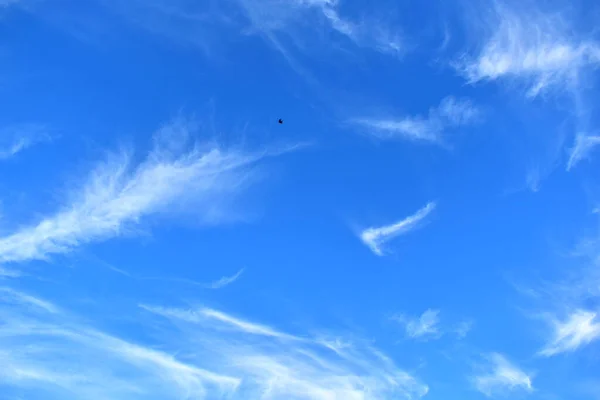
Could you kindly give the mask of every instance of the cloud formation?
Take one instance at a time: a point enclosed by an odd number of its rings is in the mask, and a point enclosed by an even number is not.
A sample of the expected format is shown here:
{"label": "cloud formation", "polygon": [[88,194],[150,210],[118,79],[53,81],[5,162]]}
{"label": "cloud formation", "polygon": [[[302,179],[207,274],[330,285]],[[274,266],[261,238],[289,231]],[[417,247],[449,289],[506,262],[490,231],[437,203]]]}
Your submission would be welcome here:
{"label": "cloud formation", "polygon": [[551,321],[552,331],[552,336],[540,354],[546,356],[552,356],[566,352],[572,352],[592,342],[600,339],[600,318],[596,312],[579,309],[572,312],[566,319],[561,321],[556,319]]}
{"label": "cloud formation", "polygon": [[453,329],[453,331],[459,339],[464,339],[473,328],[474,322],[471,320],[465,320],[461,322]]}
{"label": "cloud formation", "polygon": [[50,136],[46,132],[45,128],[39,125],[31,124],[24,124],[7,127],[0,129],[0,160],[8,159],[38,143],[49,140]]}
{"label": "cloud formation", "polygon": [[592,150],[600,144],[600,136],[580,134],[582,133],[576,135],[575,140],[575,144],[571,150],[566,169],[568,171],[575,167],[579,162],[588,158],[591,154]]}
{"label": "cloud formation", "polygon": [[[85,399],[188,398],[207,398],[207,393],[211,392],[220,395],[231,392],[240,384],[239,379],[212,372],[178,360],[169,354],[138,345],[78,323],[65,312],[54,312],[60,308],[48,302],[30,295],[10,290],[3,292],[13,295],[13,301],[2,302],[0,313],[3,323],[3,331],[0,337],[0,357],[4,366],[0,371],[0,385],[17,388],[44,398]],[[91,364],[81,360],[95,360]]]}
{"label": "cloud formation", "polygon": [[230,276],[224,276],[218,280],[217,280],[206,285],[207,288],[214,289],[220,289],[225,287],[231,284],[237,280],[242,275],[245,270],[243,267],[242,269],[238,270],[234,275]]}
{"label": "cloud formation", "polygon": [[406,336],[413,339],[419,339],[426,340],[436,338],[442,335],[439,329],[439,310],[427,309],[420,317],[409,317],[402,315],[393,317],[394,320],[403,324],[405,328]]}
{"label": "cloud formation", "polygon": [[245,187],[249,182],[254,164],[270,153],[266,152],[253,154],[221,149],[213,145],[189,144],[194,128],[183,120],[176,121],[160,129],[154,136],[154,147],[140,164],[134,165],[131,154],[124,152],[114,154],[95,168],[81,187],[73,189],[70,201],[56,214],[42,219],[38,224],[23,228],[12,234],[0,238],[0,263],[46,260],[53,254],[67,253],[79,246],[90,242],[103,240],[129,232],[144,218],[156,213],[173,212],[179,208],[191,206],[205,222],[214,222],[227,217],[226,211],[219,208]]}
{"label": "cloud formation", "polygon": [[364,244],[368,246],[375,255],[383,256],[384,252],[382,248],[383,245],[397,236],[405,234],[418,227],[424,220],[436,207],[436,202],[429,202],[426,206],[419,210],[414,214],[402,220],[387,226],[377,227],[372,227],[365,230],[359,235]]}
{"label": "cloud formation", "polygon": [[[0,356],[4,362],[0,373],[0,385],[19,388],[22,394],[65,399],[177,399],[184,398],[207,399],[297,399],[326,400],[335,398],[354,399],[418,399],[428,392],[427,386],[397,367],[392,360],[368,344],[360,341],[351,342],[343,338],[329,341],[307,337],[303,339],[268,326],[243,320],[213,309],[186,310],[157,307],[145,307],[144,330],[148,332],[160,325],[163,336],[158,336],[160,350],[129,341],[80,323],[78,318],[50,303],[27,294],[8,290],[13,299],[0,303],[0,316],[4,323],[0,343]],[[94,360],[94,363],[82,363],[81,360]]]}
{"label": "cloud formation", "polygon": [[476,376],[472,379],[477,390],[489,397],[499,394],[504,394],[516,391],[524,391],[529,392],[533,391],[532,380],[530,376],[506,359],[503,355],[496,353],[489,354],[487,365],[485,366],[486,372]]}
{"label": "cloud formation", "polygon": [[428,116],[404,116],[398,119],[364,118],[354,120],[353,122],[367,129],[367,133],[379,139],[404,139],[423,142],[440,143],[444,140],[443,134],[448,130],[455,128],[472,124],[480,119],[482,113],[471,101],[464,99],[459,99],[449,96],[441,101],[440,105],[429,110]]}
{"label": "cloud formation", "polygon": [[145,307],[150,311],[171,321],[178,331],[180,340],[196,342],[194,338],[206,335],[213,330],[220,333],[209,342],[224,360],[218,365],[230,365],[235,376],[243,375],[245,384],[236,392],[243,398],[286,399],[290,398],[305,399],[328,399],[333,398],[356,399],[384,399],[392,397],[403,399],[417,399],[428,393],[428,387],[395,366],[392,360],[369,345],[342,339],[332,340],[317,339],[289,334],[264,325],[242,320],[219,311],[208,309],[200,309],[196,311]]}
{"label": "cloud formation", "polygon": [[478,25],[473,34],[477,38],[484,37],[478,52],[474,57],[464,56],[454,64],[458,71],[462,75],[471,83],[504,79],[511,79],[524,85],[527,90],[527,96],[534,97],[551,89],[570,89],[577,85],[580,72],[586,67],[600,65],[600,44],[590,38],[576,34],[577,30],[560,12],[544,12],[528,4],[515,3],[511,6],[508,2],[494,1],[492,7],[486,8],[486,14],[479,22],[471,22],[476,18],[469,14],[470,24]]}
{"label": "cloud formation", "polygon": [[[289,53],[282,44],[284,37],[291,38],[293,44],[296,49],[306,49],[312,47],[303,45],[305,38],[311,36],[316,27],[326,27],[329,32],[334,33],[358,46],[373,49],[385,53],[398,55],[404,51],[404,43],[399,33],[385,27],[382,21],[376,21],[368,22],[368,18],[364,18],[359,22],[355,22],[343,16],[340,11],[340,0],[292,0],[283,2],[278,0],[237,0],[251,24],[253,30],[259,33],[273,44],[275,48],[286,54]],[[329,36],[330,44],[335,42],[335,38]]]}

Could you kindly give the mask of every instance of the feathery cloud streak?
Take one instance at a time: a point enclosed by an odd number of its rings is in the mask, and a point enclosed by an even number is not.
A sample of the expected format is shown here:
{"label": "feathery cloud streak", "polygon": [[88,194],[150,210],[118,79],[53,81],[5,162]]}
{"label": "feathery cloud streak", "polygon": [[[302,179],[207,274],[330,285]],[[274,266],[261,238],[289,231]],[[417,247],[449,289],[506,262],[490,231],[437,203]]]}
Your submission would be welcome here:
{"label": "feathery cloud streak", "polygon": [[206,285],[207,288],[214,289],[220,289],[225,287],[231,284],[241,277],[240,276],[244,273],[245,269],[243,268],[239,270],[233,275],[231,276],[224,276],[218,280],[217,280]]}
{"label": "feathery cloud streak", "polygon": [[551,321],[552,328],[552,337],[540,354],[546,356],[553,356],[565,352],[572,352],[596,340],[600,340],[600,318],[597,313],[585,310],[575,310],[564,321],[555,320]]}
{"label": "feathery cloud streak", "polygon": [[593,149],[599,145],[600,145],[600,136],[580,134],[575,136],[575,143],[572,149],[571,148],[569,159],[566,167],[567,171],[571,170],[575,165],[589,157]]}
{"label": "feathery cloud streak", "polygon": [[[427,393],[428,387],[397,367],[389,358],[367,344],[349,343],[342,348],[309,338],[298,340],[297,336],[281,332],[268,326],[242,320],[213,309],[203,309],[198,312],[157,307],[144,307],[151,317],[144,329],[150,331],[162,320],[160,332],[166,333],[157,344],[161,351],[133,343],[82,324],[74,317],[48,302],[23,293],[7,290],[14,299],[0,304],[0,316],[4,323],[0,339],[0,356],[4,362],[0,373],[0,385],[19,387],[22,393],[40,393],[46,398],[76,399],[80,398],[147,399],[195,398],[200,399],[324,399],[338,398],[351,399],[383,399],[387,398],[418,399]],[[94,364],[80,362],[94,359]]]}
{"label": "feathery cloud streak", "polygon": [[94,241],[104,240],[127,232],[143,218],[156,213],[169,211],[173,207],[193,204],[194,208],[206,222],[215,222],[215,208],[242,190],[250,178],[254,164],[269,153],[265,152],[252,154],[220,149],[214,146],[189,145],[192,126],[179,120],[160,129],[154,137],[154,147],[143,162],[135,167],[130,155],[125,152],[114,154],[96,168],[81,187],[73,190],[71,202],[53,216],[45,218],[36,225],[24,228],[10,235],[0,238],[0,263],[44,260],[53,254],[67,253],[79,246]]}
{"label": "feathery cloud streak", "polygon": [[529,392],[533,391],[532,381],[531,377],[519,368],[506,359],[503,355],[496,353],[491,353],[488,358],[488,364],[485,368],[489,371],[474,377],[473,380],[476,389],[485,395],[491,397],[497,394],[501,394],[518,390],[523,390]]}
{"label": "feathery cloud streak", "polygon": [[[522,5],[519,9],[510,7],[504,2],[494,1],[475,33],[479,37],[485,38],[476,57],[465,56],[453,65],[471,84],[481,81],[494,81],[502,78],[513,79],[527,86],[527,96],[533,97],[552,88],[559,89],[569,89],[578,83],[579,74],[584,68],[600,64],[600,44],[594,40],[575,34],[576,30],[564,17],[561,13],[549,13],[538,10],[531,6]],[[478,29],[483,28],[483,32]]]}
{"label": "feathery cloud streak", "polygon": [[364,244],[368,246],[375,255],[382,256],[384,255],[382,246],[389,241],[398,236],[406,233],[418,227],[423,221],[436,207],[436,202],[430,202],[424,207],[415,213],[415,214],[393,224],[385,226],[368,228],[361,233],[360,237]]}
{"label": "feathery cloud streak", "polygon": [[441,336],[439,328],[439,310],[428,309],[420,317],[409,317],[402,315],[393,317],[393,319],[403,324],[406,332],[406,336],[413,339],[429,339]]}
{"label": "feathery cloud streak", "polygon": [[[288,334],[267,326],[245,321],[216,310],[200,309],[196,311],[150,307],[144,306],[145,309],[169,320],[177,330],[179,341],[197,343],[196,337],[211,336],[210,345],[221,352],[218,357],[223,357],[223,365],[232,366],[234,376],[244,376],[244,383],[236,393],[242,398],[283,399],[291,398],[304,399],[329,399],[333,398],[356,399],[370,398],[375,400],[388,398],[417,399],[428,393],[428,387],[407,373],[397,368],[392,360],[369,345],[337,339],[332,341]],[[208,334],[212,330],[216,330],[219,335]],[[335,345],[344,341],[344,346]]]}
{"label": "feathery cloud streak", "polygon": [[458,99],[450,96],[443,99],[439,106],[430,109],[427,117],[419,116],[406,116],[396,119],[363,118],[354,120],[355,123],[368,129],[369,134],[379,139],[396,139],[396,138],[427,142],[438,143],[442,142],[443,138],[442,134],[447,130],[475,123],[481,116],[481,111],[468,100]]}
{"label": "feathery cloud streak", "polygon": [[[242,8],[253,29],[272,43],[277,49],[287,56],[288,52],[282,44],[283,37],[291,39],[295,48],[305,50],[312,47],[302,44],[317,26],[326,26],[331,33],[335,33],[348,40],[355,45],[394,55],[398,55],[404,52],[405,46],[399,32],[386,28],[382,21],[375,21],[368,23],[368,18],[364,18],[359,22],[352,21],[342,16],[339,10],[341,1],[335,0],[292,0],[283,2],[278,0],[236,0]],[[330,41],[335,42],[335,38],[329,37]]]}
{"label": "feathery cloud streak", "polygon": [[4,160],[12,157],[38,143],[48,140],[49,137],[42,126],[31,124],[26,124],[7,127],[0,129],[0,160]]}
{"label": "feathery cloud streak", "polygon": [[[0,313],[3,323],[3,330],[0,336],[0,357],[4,363],[0,373],[0,384],[44,393],[43,398],[72,399],[82,398],[97,399],[110,398],[114,399],[141,398],[180,398],[184,397],[207,398],[207,392],[215,393],[217,398],[223,394],[232,392],[240,383],[239,379],[219,374],[179,361],[169,354],[141,346],[77,323],[67,313],[57,312],[59,308],[44,300],[38,299],[30,295],[10,290],[3,293],[13,294],[13,301],[2,302]],[[94,360],[94,363],[82,363],[82,360]]]}

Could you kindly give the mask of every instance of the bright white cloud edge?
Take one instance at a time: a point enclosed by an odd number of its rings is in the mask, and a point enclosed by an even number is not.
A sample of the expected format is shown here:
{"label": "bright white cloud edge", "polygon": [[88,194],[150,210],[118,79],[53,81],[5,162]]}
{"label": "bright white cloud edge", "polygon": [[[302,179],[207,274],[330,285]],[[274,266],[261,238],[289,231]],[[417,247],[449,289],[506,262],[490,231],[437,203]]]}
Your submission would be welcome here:
{"label": "bright white cloud edge", "polygon": [[573,352],[595,341],[600,339],[600,317],[597,312],[580,309],[572,311],[564,320],[554,319],[550,321],[551,331],[551,336],[548,342],[539,353],[544,356],[554,356],[563,353]]}
{"label": "bright white cloud edge", "polygon": [[473,381],[475,388],[486,396],[491,397],[516,391],[522,391],[529,392],[533,391],[532,378],[520,368],[508,360],[504,355],[497,353],[492,353],[487,356],[487,363],[483,367],[486,371],[473,377]]}
{"label": "bright white cloud edge", "polygon": [[241,268],[241,269],[237,271],[234,275],[230,276],[224,276],[221,278],[217,280],[207,284],[205,287],[211,289],[220,289],[225,287],[233,283],[238,280],[245,271],[245,268]]}
{"label": "bright white cloud edge", "polygon": [[471,84],[481,81],[494,81],[502,79],[512,79],[524,84],[527,89],[526,95],[533,98],[551,89],[570,90],[577,86],[584,68],[600,65],[600,44],[594,40],[572,33],[577,31],[573,23],[565,19],[563,13],[537,9],[533,6],[515,2],[493,1],[491,7],[486,8],[486,15],[479,21],[473,15],[469,15],[469,23],[477,26],[472,37],[483,38],[479,44],[480,50],[475,57],[465,56],[453,65]]}
{"label": "bright white cloud edge", "polygon": [[138,317],[142,329],[157,338],[152,347],[132,342],[84,324],[80,318],[47,301],[8,288],[3,293],[12,299],[0,303],[0,316],[4,322],[0,343],[0,358],[4,364],[0,371],[0,385],[20,388],[21,393],[42,394],[46,398],[77,399],[146,399],[150,398],[173,399],[187,398],[204,399],[323,399],[417,399],[428,393],[428,387],[406,372],[398,368],[391,359],[365,341],[322,335],[317,338],[289,334],[272,327],[244,320],[217,310],[201,307],[195,310],[142,306],[148,314]]}
{"label": "bright white cloud edge", "polygon": [[382,247],[385,243],[400,235],[405,234],[417,228],[423,221],[436,207],[436,202],[429,202],[428,204],[414,214],[402,220],[392,224],[380,227],[372,227],[365,230],[359,235],[363,243],[369,247],[373,253],[379,256],[383,256],[384,254]]}
{"label": "bright white cloud edge", "polygon": [[130,233],[143,218],[159,213],[168,213],[187,208],[192,209],[202,221],[212,223],[229,217],[223,206],[250,183],[254,166],[262,158],[291,149],[280,149],[251,153],[222,149],[215,145],[207,144],[203,146],[191,141],[194,130],[193,125],[180,118],[158,130],[154,137],[154,147],[141,164],[133,165],[131,154],[124,152],[114,154],[95,168],[81,187],[72,188],[70,201],[57,213],[44,218],[36,225],[22,228],[16,232],[0,238],[0,263],[19,262],[34,260],[47,260],[51,255],[67,253],[84,244]]}
{"label": "bright white cloud edge", "polygon": [[439,326],[440,321],[439,316],[440,310],[428,309],[419,316],[417,317],[411,317],[404,315],[398,315],[393,317],[394,320],[404,325],[406,336],[413,339],[430,339],[439,337],[441,333]]}
{"label": "bright white cloud edge", "polygon": [[36,144],[49,140],[50,137],[43,126],[34,124],[21,124],[2,128],[0,131],[0,160],[5,160],[13,157]]}
{"label": "bright white cloud edge", "polygon": [[441,144],[444,140],[443,133],[449,129],[473,124],[481,119],[482,113],[471,101],[464,99],[458,99],[452,96],[448,96],[442,100],[439,106],[431,108],[427,116],[403,116],[399,118],[358,118],[351,121],[356,124],[367,129],[366,133],[378,139],[402,139]]}

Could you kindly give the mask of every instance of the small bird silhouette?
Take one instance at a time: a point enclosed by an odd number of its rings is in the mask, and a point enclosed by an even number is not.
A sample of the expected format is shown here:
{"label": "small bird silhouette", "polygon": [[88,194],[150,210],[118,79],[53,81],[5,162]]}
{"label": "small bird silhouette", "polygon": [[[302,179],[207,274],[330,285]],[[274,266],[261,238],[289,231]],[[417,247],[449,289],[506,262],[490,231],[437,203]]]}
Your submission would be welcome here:
{"label": "small bird silhouette", "polygon": [[279,124],[282,124],[283,122],[282,118],[281,120],[280,118],[278,121]]}

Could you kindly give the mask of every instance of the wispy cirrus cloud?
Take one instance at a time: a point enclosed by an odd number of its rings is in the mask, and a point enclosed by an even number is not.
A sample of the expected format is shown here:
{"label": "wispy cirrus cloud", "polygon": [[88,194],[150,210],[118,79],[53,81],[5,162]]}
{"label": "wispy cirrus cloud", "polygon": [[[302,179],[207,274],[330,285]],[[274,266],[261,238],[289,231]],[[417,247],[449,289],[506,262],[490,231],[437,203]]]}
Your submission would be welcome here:
{"label": "wispy cirrus cloud", "polygon": [[469,333],[473,328],[474,324],[475,323],[471,320],[465,320],[457,324],[453,330],[453,331],[459,339],[464,339]]}
{"label": "wispy cirrus cloud", "polygon": [[[0,372],[0,385],[11,387],[16,387],[28,393],[41,393],[44,398],[76,399],[81,398],[97,399],[176,398],[189,397],[200,398],[218,398],[234,391],[241,383],[238,378],[212,372],[178,360],[170,354],[129,342],[79,323],[65,312],[54,312],[58,307],[46,301],[24,293],[8,291],[13,297],[13,302],[3,302],[0,306],[0,315],[3,321],[3,331],[0,337],[0,357],[3,361],[3,367]],[[81,363],[81,360],[95,360],[95,363]],[[31,309],[30,304],[39,306]]]}
{"label": "wispy cirrus cloud", "polygon": [[142,309],[164,317],[192,323],[210,322],[209,321],[218,323],[225,327],[233,328],[251,334],[281,339],[298,340],[302,340],[292,335],[280,332],[269,327],[240,319],[210,308],[203,307],[196,310],[185,310],[150,306],[146,305],[139,305]]}
{"label": "wispy cirrus cloud", "polygon": [[486,357],[487,361],[483,368],[485,372],[477,375],[472,378],[475,388],[486,396],[491,397],[498,395],[507,394],[516,391],[522,391],[529,392],[533,391],[532,380],[531,376],[512,363],[504,356],[498,353],[492,353]]}
{"label": "wispy cirrus cloud", "polygon": [[39,143],[49,140],[50,138],[46,130],[43,126],[34,124],[24,124],[5,127],[0,130],[0,160],[8,159],[15,156],[19,153]]}
{"label": "wispy cirrus cloud", "polygon": [[549,322],[552,328],[552,335],[545,347],[540,352],[541,355],[548,356],[553,356],[562,353],[575,351],[584,346],[592,342],[600,339],[600,317],[597,312],[579,309],[572,312],[563,320],[554,319]]}
{"label": "wispy cirrus cloud", "polygon": [[[234,376],[243,376],[245,384],[236,392],[241,398],[290,399],[328,399],[332,398],[359,399],[365,398],[378,399],[390,398],[417,399],[429,392],[427,386],[397,367],[391,359],[368,344],[337,338],[333,341],[282,332],[274,328],[240,319],[216,310],[207,309],[189,310],[159,308],[146,306],[145,309],[172,322],[180,341],[196,343],[194,338],[208,335],[213,330],[220,333],[209,342],[220,352],[225,364],[231,366]],[[344,342],[343,346],[335,345]]]}
{"label": "wispy cirrus cloud", "polygon": [[594,148],[600,145],[600,136],[594,135],[588,135],[580,133],[575,136],[575,142],[574,146],[570,149],[570,155],[568,160],[566,168],[568,172],[580,162],[588,158]]}
{"label": "wispy cirrus cloud", "polygon": [[518,288],[531,302],[534,310],[529,317],[543,324],[544,335],[540,338],[544,343],[536,354],[541,356],[550,357],[578,351],[600,340],[600,273],[598,267],[600,263],[600,242],[597,237],[587,237],[581,241],[568,253],[568,269],[561,264],[556,277],[540,281],[539,277],[535,277],[536,284]]}
{"label": "wispy cirrus cloud", "polygon": [[578,34],[572,22],[568,20],[562,10],[541,10],[529,2],[493,1],[491,7],[486,6],[482,19],[469,13],[469,24],[476,27],[472,33],[477,39],[482,38],[475,56],[465,55],[454,63],[455,69],[471,83],[483,81],[512,80],[525,86],[527,96],[534,97],[551,89],[570,90],[579,83],[580,74],[584,68],[600,65],[600,44],[590,35]]}
{"label": "wispy cirrus cloud", "polygon": [[[138,344],[81,323],[77,317],[48,302],[24,293],[8,290],[14,300],[0,303],[0,316],[4,322],[0,340],[0,353],[3,363],[0,373],[0,385],[17,388],[25,395],[36,393],[46,398],[77,399],[168,399],[185,398],[208,399],[309,399],[313,400],[337,398],[352,399],[383,399],[392,397],[402,399],[418,399],[427,393],[429,387],[397,367],[391,359],[368,344],[343,339],[345,346],[331,346],[310,337],[298,341],[298,336],[282,332],[272,327],[244,320],[213,309],[202,309],[198,312],[188,310],[159,307],[146,307],[145,330],[152,331],[159,323],[161,332],[153,346]],[[96,361],[82,364],[82,359]]]}
{"label": "wispy cirrus cloud", "polygon": [[[245,32],[260,36],[276,51],[280,53],[292,68],[310,82],[315,83],[312,71],[301,60],[311,57],[321,62],[325,59],[319,55],[326,51],[329,55],[333,50],[343,49],[340,56],[355,51],[368,49],[396,57],[401,56],[407,51],[408,47],[400,29],[376,17],[372,18],[364,13],[353,18],[346,17],[341,10],[343,2],[338,0],[292,0],[288,1],[270,0],[234,0],[240,7],[247,20]],[[336,60],[340,57],[328,58],[329,62]],[[391,11],[387,9],[387,15],[393,15]]]}
{"label": "wispy cirrus cloud", "polygon": [[180,119],[164,126],[154,136],[154,146],[144,161],[136,165],[130,153],[122,152],[112,155],[92,171],[82,185],[71,190],[71,197],[65,206],[55,214],[42,219],[38,224],[23,228],[12,234],[0,238],[0,263],[44,260],[54,254],[68,253],[79,246],[91,242],[103,240],[129,232],[144,218],[157,213],[166,213],[193,209],[203,222],[212,223],[227,220],[230,216],[223,207],[252,182],[255,164],[266,156],[278,154],[291,148],[251,153],[224,149],[210,143],[201,145],[191,140],[196,128],[190,123]]}
{"label": "wispy cirrus cloud", "polygon": [[49,302],[40,299],[29,295],[22,292],[17,291],[7,287],[0,287],[0,297],[2,297],[3,301],[7,303],[11,302],[15,302],[21,306],[33,306],[42,310],[48,313],[55,314],[62,312],[59,308]]}
{"label": "wispy cirrus cloud", "polygon": [[419,316],[417,317],[411,317],[404,315],[398,315],[393,317],[392,319],[404,325],[406,336],[412,339],[428,340],[431,339],[439,338],[442,333],[439,327],[439,310],[429,309]]}
{"label": "wispy cirrus cloud", "polygon": [[360,234],[360,238],[371,250],[375,254],[383,257],[384,253],[382,246],[397,236],[405,234],[418,227],[425,219],[436,207],[436,202],[430,202],[414,214],[404,219],[393,224],[379,227],[373,227],[366,229]]}
{"label": "wispy cirrus cloud", "polygon": [[367,133],[379,139],[403,139],[422,142],[441,143],[445,140],[443,134],[451,129],[472,124],[478,121],[483,114],[471,101],[448,96],[442,100],[439,106],[430,109],[427,116],[405,116],[398,118],[361,118],[351,121],[356,124],[367,129]]}
{"label": "wispy cirrus cloud", "polygon": [[239,270],[233,275],[231,276],[224,276],[221,278],[213,282],[208,283],[205,287],[212,289],[220,289],[225,287],[231,284],[240,278],[243,273],[244,273],[245,269],[243,268]]}
{"label": "wispy cirrus cloud", "polygon": [[22,276],[20,275],[22,274],[18,271],[10,269],[7,269],[0,267],[0,279],[3,278],[14,278]]}

